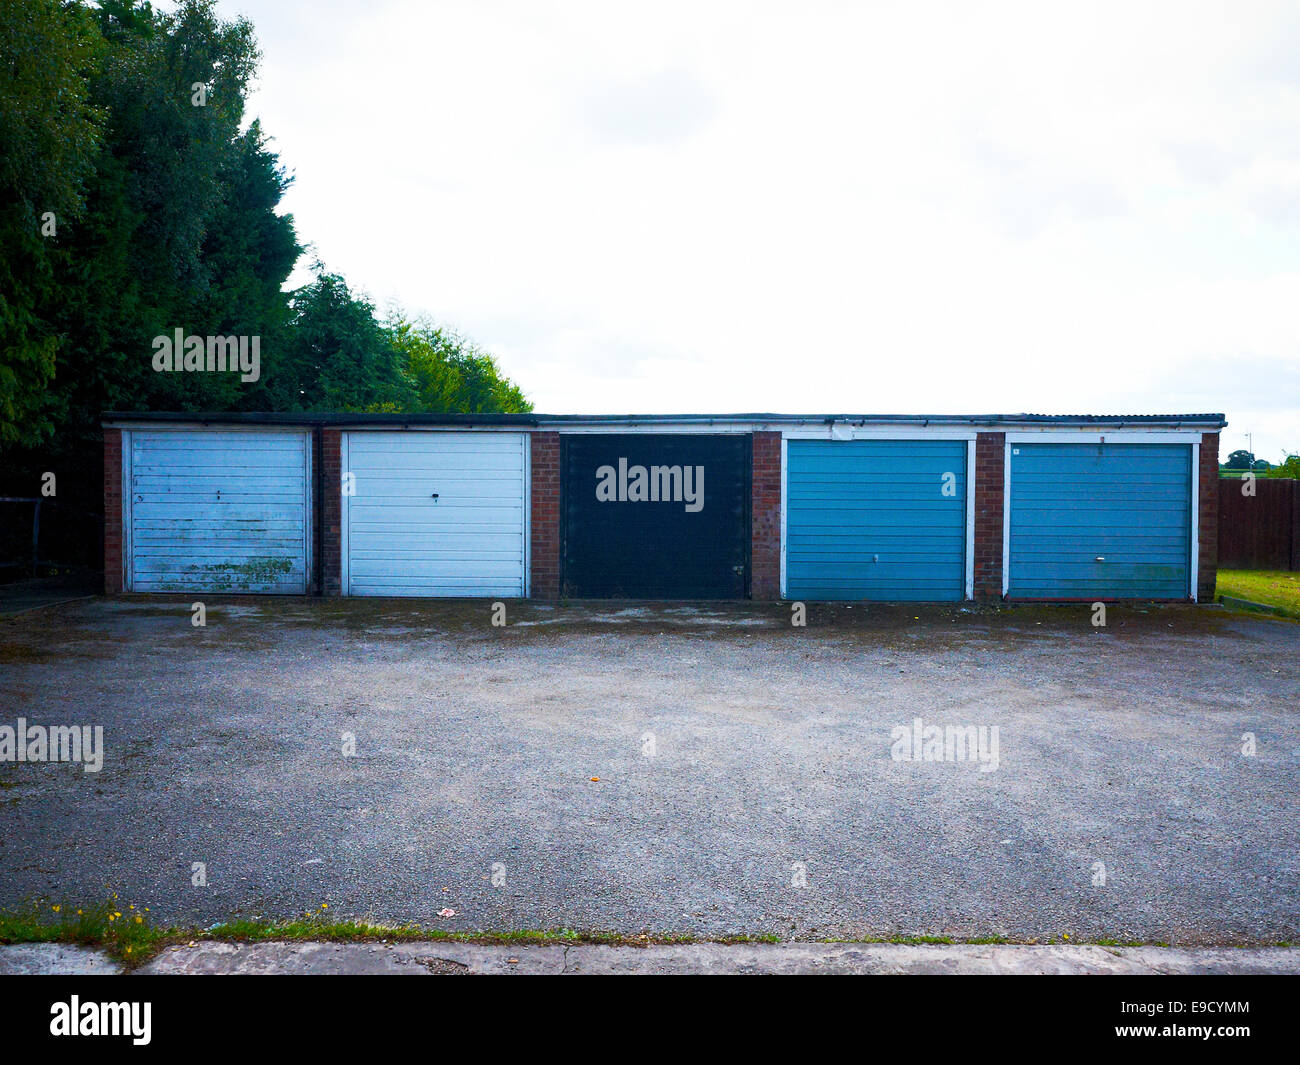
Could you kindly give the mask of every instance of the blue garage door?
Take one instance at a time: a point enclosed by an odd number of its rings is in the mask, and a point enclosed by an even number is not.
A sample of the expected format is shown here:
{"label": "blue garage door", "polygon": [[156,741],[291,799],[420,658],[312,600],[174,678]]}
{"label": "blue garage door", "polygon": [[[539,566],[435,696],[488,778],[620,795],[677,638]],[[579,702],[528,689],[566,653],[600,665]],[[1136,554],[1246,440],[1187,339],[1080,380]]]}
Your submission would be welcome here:
{"label": "blue garage door", "polygon": [[787,598],[826,600],[934,601],[963,599],[965,586],[967,442],[898,440],[819,441],[791,440],[787,443],[786,578]]}
{"label": "blue garage door", "polygon": [[1125,598],[1189,598],[1191,523],[1191,456],[1188,444],[1012,444],[1010,462],[1009,596],[1025,598],[1094,599]]}

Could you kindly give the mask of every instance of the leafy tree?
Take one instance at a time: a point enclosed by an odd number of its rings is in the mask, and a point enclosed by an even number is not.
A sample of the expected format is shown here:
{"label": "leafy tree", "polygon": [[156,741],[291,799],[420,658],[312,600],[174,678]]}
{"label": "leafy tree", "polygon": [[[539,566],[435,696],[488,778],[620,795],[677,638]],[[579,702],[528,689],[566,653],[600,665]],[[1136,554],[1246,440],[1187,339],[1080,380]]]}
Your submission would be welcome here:
{"label": "leafy tree", "polygon": [[415,392],[395,355],[389,335],[377,319],[373,303],[363,295],[352,292],[344,278],[315,263],[316,280],[293,293],[292,315],[283,345],[273,363],[263,396],[278,410],[336,410],[359,411],[379,409],[414,410]]}
{"label": "leafy tree", "polygon": [[1240,449],[1231,452],[1221,467],[1228,470],[1252,470],[1255,459],[1252,453],[1244,449]]}
{"label": "leafy tree", "polygon": [[61,244],[85,208],[84,183],[92,171],[101,140],[104,112],[91,101],[87,81],[101,60],[104,45],[87,10],[49,0],[0,0],[0,447],[39,444],[55,431],[46,390],[55,376],[62,340],[47,314],[58,299],[57,271]]}
{"label": "leafy tree", "polygon": [[1290,453],[1281,464],[1269,468],[1263,475],[1270,478],[1300,479],[1300,454]]}
{"label": "leafy tree", "polygon": [[[247,20],[225,23],[217,18],[212,0],[187,0],[169,15],[134,0],[113,0],[102,5],[97,18],[108,49],[102,68],[90,79],[91,98],[112,116],[103,152],[88,190],[86,220],[71,241],[65,297],[55,323],[68,340],[65,364],[70,382],[61,392],[64,446],[81,451],[96,440],[98,416],[103,409],[227,409],[235,403],[238,387],[236,375],[154,373],[151,338],[179,329],[201,335],[221,333],[234,319],[217,308],[224,287],[227,308],[246,277],[227,277],[232,264],[222,247],[252,229],[280,229],[272,204],[231,223],[241,203],[232,184],[255,163],[245,156],[259,146],[260,132],[250,129],[251,143],[240,135],[245,93],[259,54]],[[242,268],[260,273],[264,283],[278,290],[293,263],[249,261]],[[244,325],[256,333],[262,326],[245,318]],[[218,227],[234,225],[239,233],[219,233]]]}
{"label": "leafy tree", "polygon": [[436,412],[499,413],[527,413],[533,409],[520,388],[503,376],[494,358],[464,338],[425,319],[413,320],[398,308],[391,313],[387,324],[392,343],[399,355],[405,375],[413,384],[416,394],[414,410]]}

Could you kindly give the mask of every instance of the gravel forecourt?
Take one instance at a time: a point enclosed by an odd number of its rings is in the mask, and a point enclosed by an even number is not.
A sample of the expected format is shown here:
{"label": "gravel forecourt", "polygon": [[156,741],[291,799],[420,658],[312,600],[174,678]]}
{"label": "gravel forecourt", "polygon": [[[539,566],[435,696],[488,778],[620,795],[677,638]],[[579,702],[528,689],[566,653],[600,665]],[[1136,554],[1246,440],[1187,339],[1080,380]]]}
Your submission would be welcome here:
{"label": "gravel forecourt", "polygon": [[[160,923],[206,926],[240,915],[274,919],[318,913],[455,930],[571,929],[631,934],[853,939],[921,936],[1259,946],[1300,941],[1300,625],[1196,606],[1110,606],[1107,626],[1095,629],[1090,606],[809,606],[807,627],[792,627],[789,604],[509,603],[503,628],[486,602],[208,598],[206,628],[191,625],[191,597],[88,599],[0,620],[0,723],[103,725],[106,757],[98,774],[73,764],[0,762],[0,906],[97,903],[113,892]],[[923,725],[998,727],[997,770],[969,761],[897,761],[892,729]]]}

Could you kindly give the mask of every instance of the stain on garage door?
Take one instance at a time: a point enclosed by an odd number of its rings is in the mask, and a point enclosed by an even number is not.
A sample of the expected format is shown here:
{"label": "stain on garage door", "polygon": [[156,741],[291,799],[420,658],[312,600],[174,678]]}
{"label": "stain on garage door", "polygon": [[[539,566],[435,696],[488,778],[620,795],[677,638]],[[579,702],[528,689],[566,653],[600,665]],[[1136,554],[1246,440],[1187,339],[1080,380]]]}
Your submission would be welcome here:
{"label": "stain on garage door", "polygon": [[184,431],[130,431],[127,478],[131,493],[127,503],[126,590],[138,592],[190,591],[303,594],[307,589],[309,528],[309,437],[305,431],[188,430]]}

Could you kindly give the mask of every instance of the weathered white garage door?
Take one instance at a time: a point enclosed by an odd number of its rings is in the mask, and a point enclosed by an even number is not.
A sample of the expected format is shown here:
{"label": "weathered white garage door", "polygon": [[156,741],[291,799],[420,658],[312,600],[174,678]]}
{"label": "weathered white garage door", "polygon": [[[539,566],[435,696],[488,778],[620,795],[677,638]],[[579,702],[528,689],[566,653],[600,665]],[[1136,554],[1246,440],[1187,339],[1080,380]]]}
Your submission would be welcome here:
{"label": "weathered white garage door", "polygon": [[409,431],[405,432],[352,432],[344,434],[342,461],[345,483],[343,502],[343,594],[381,596],[471,596],[520,597],[526,595],[527,533],[527,437],[526,433]]}
{"label": "weathered white garage door", "polygon": [[129,435],[126,481],[131,495],[127,498],[126,589],[137,592],[197,591],[304,594],[307,590],[309,547],[309,437],[306,432],[221,430],[133,431]]}

